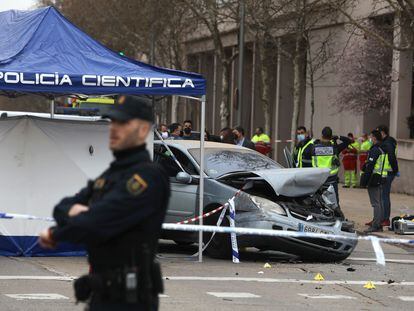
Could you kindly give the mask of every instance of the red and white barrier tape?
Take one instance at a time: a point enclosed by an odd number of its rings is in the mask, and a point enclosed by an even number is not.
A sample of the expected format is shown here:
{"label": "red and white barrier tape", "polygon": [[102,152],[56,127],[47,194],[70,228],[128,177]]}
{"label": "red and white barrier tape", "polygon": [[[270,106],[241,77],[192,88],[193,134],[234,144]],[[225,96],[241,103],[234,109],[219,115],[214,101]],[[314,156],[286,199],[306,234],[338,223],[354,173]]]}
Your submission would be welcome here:
{"label": "red and white barrier tape", "polygon": [[[186,224],[190,223],[195,222],[202,218],[206,218],[216,213],[226,207],[228,207],[229,203],[228,202],[224,204],[215,209],[204,214],[200,216],[197,216],[193,218],[189,219],[176,223],[177,224]],[[238,190],[233,197],[228,200],[233,200],[242,192],[243,188],[239,190]]]}

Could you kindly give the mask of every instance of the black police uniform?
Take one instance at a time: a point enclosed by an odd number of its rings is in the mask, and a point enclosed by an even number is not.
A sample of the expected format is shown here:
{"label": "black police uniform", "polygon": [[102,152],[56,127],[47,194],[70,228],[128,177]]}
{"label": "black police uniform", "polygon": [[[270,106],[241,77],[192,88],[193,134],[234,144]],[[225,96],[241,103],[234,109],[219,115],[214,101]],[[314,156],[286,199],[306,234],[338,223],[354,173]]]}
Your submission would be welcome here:
{"label": "black police uniform", "polygon": [[[152,162],[144,145],[130,149],[114,153],[115,159],[101,176],[92,181],[75,196],[65,198],[55,207],[53,215],[57,223],[50,233],[56,242],[63,241],[84,244],[88,252],[88,259],[91,266],[91,273],[75,282],[75,294],[80,301],[89,300],[90,310],[158,310],[158,293],[162,291],[162,281],[159,267],[154,261],[157,245],[166,211],[170,192],[168,177],[162,168]],[[87,205],[89,210],[74,217],[67,216],[70,209],[76,203]],[[136,108],[127,107],[123,111]]]}

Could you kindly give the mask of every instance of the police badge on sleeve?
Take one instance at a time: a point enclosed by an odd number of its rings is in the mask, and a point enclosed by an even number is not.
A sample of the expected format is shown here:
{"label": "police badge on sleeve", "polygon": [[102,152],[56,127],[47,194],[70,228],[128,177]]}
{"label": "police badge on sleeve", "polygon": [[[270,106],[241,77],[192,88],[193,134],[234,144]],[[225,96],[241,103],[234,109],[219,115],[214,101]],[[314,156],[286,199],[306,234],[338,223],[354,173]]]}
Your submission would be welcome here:
{"label": "police badge on sleeve", "polygon": [[140,195],[142,193],[147,189],[148,185],[146,181],[142,179],[142,177],[137,174],[134,174],[127,182],[127,189],[130,194],[136,196]]}

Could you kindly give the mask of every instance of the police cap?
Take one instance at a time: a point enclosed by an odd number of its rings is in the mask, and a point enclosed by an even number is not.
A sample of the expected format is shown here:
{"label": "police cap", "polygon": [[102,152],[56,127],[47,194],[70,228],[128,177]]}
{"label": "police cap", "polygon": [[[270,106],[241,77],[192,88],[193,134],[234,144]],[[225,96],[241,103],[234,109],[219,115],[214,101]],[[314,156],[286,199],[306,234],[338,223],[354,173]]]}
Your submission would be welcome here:
{"label": "police cap", "polygon": [[151,122],[154,121],[152,104],[150,100],[146,98],[137,96],[125,95],[120,95],[115,99],[115,104],[102,115],[103,118],[108,118],[112,120],[123,121],[128,121],[135,118]]}

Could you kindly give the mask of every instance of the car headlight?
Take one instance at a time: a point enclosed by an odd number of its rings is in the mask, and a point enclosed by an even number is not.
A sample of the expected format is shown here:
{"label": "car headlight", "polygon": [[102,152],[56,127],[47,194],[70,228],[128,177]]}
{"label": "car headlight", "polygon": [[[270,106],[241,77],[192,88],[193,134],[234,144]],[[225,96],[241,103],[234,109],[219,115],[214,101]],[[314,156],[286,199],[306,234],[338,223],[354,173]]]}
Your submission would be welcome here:
{"label": "car headlight", "polygon": [[286,216],[287,214],[284,208],[279,205],[279,204],[264,198],[252,195],[250,197],[252,201],[257,207],[266,211],[266,212],[275,213],[281,215]]}

